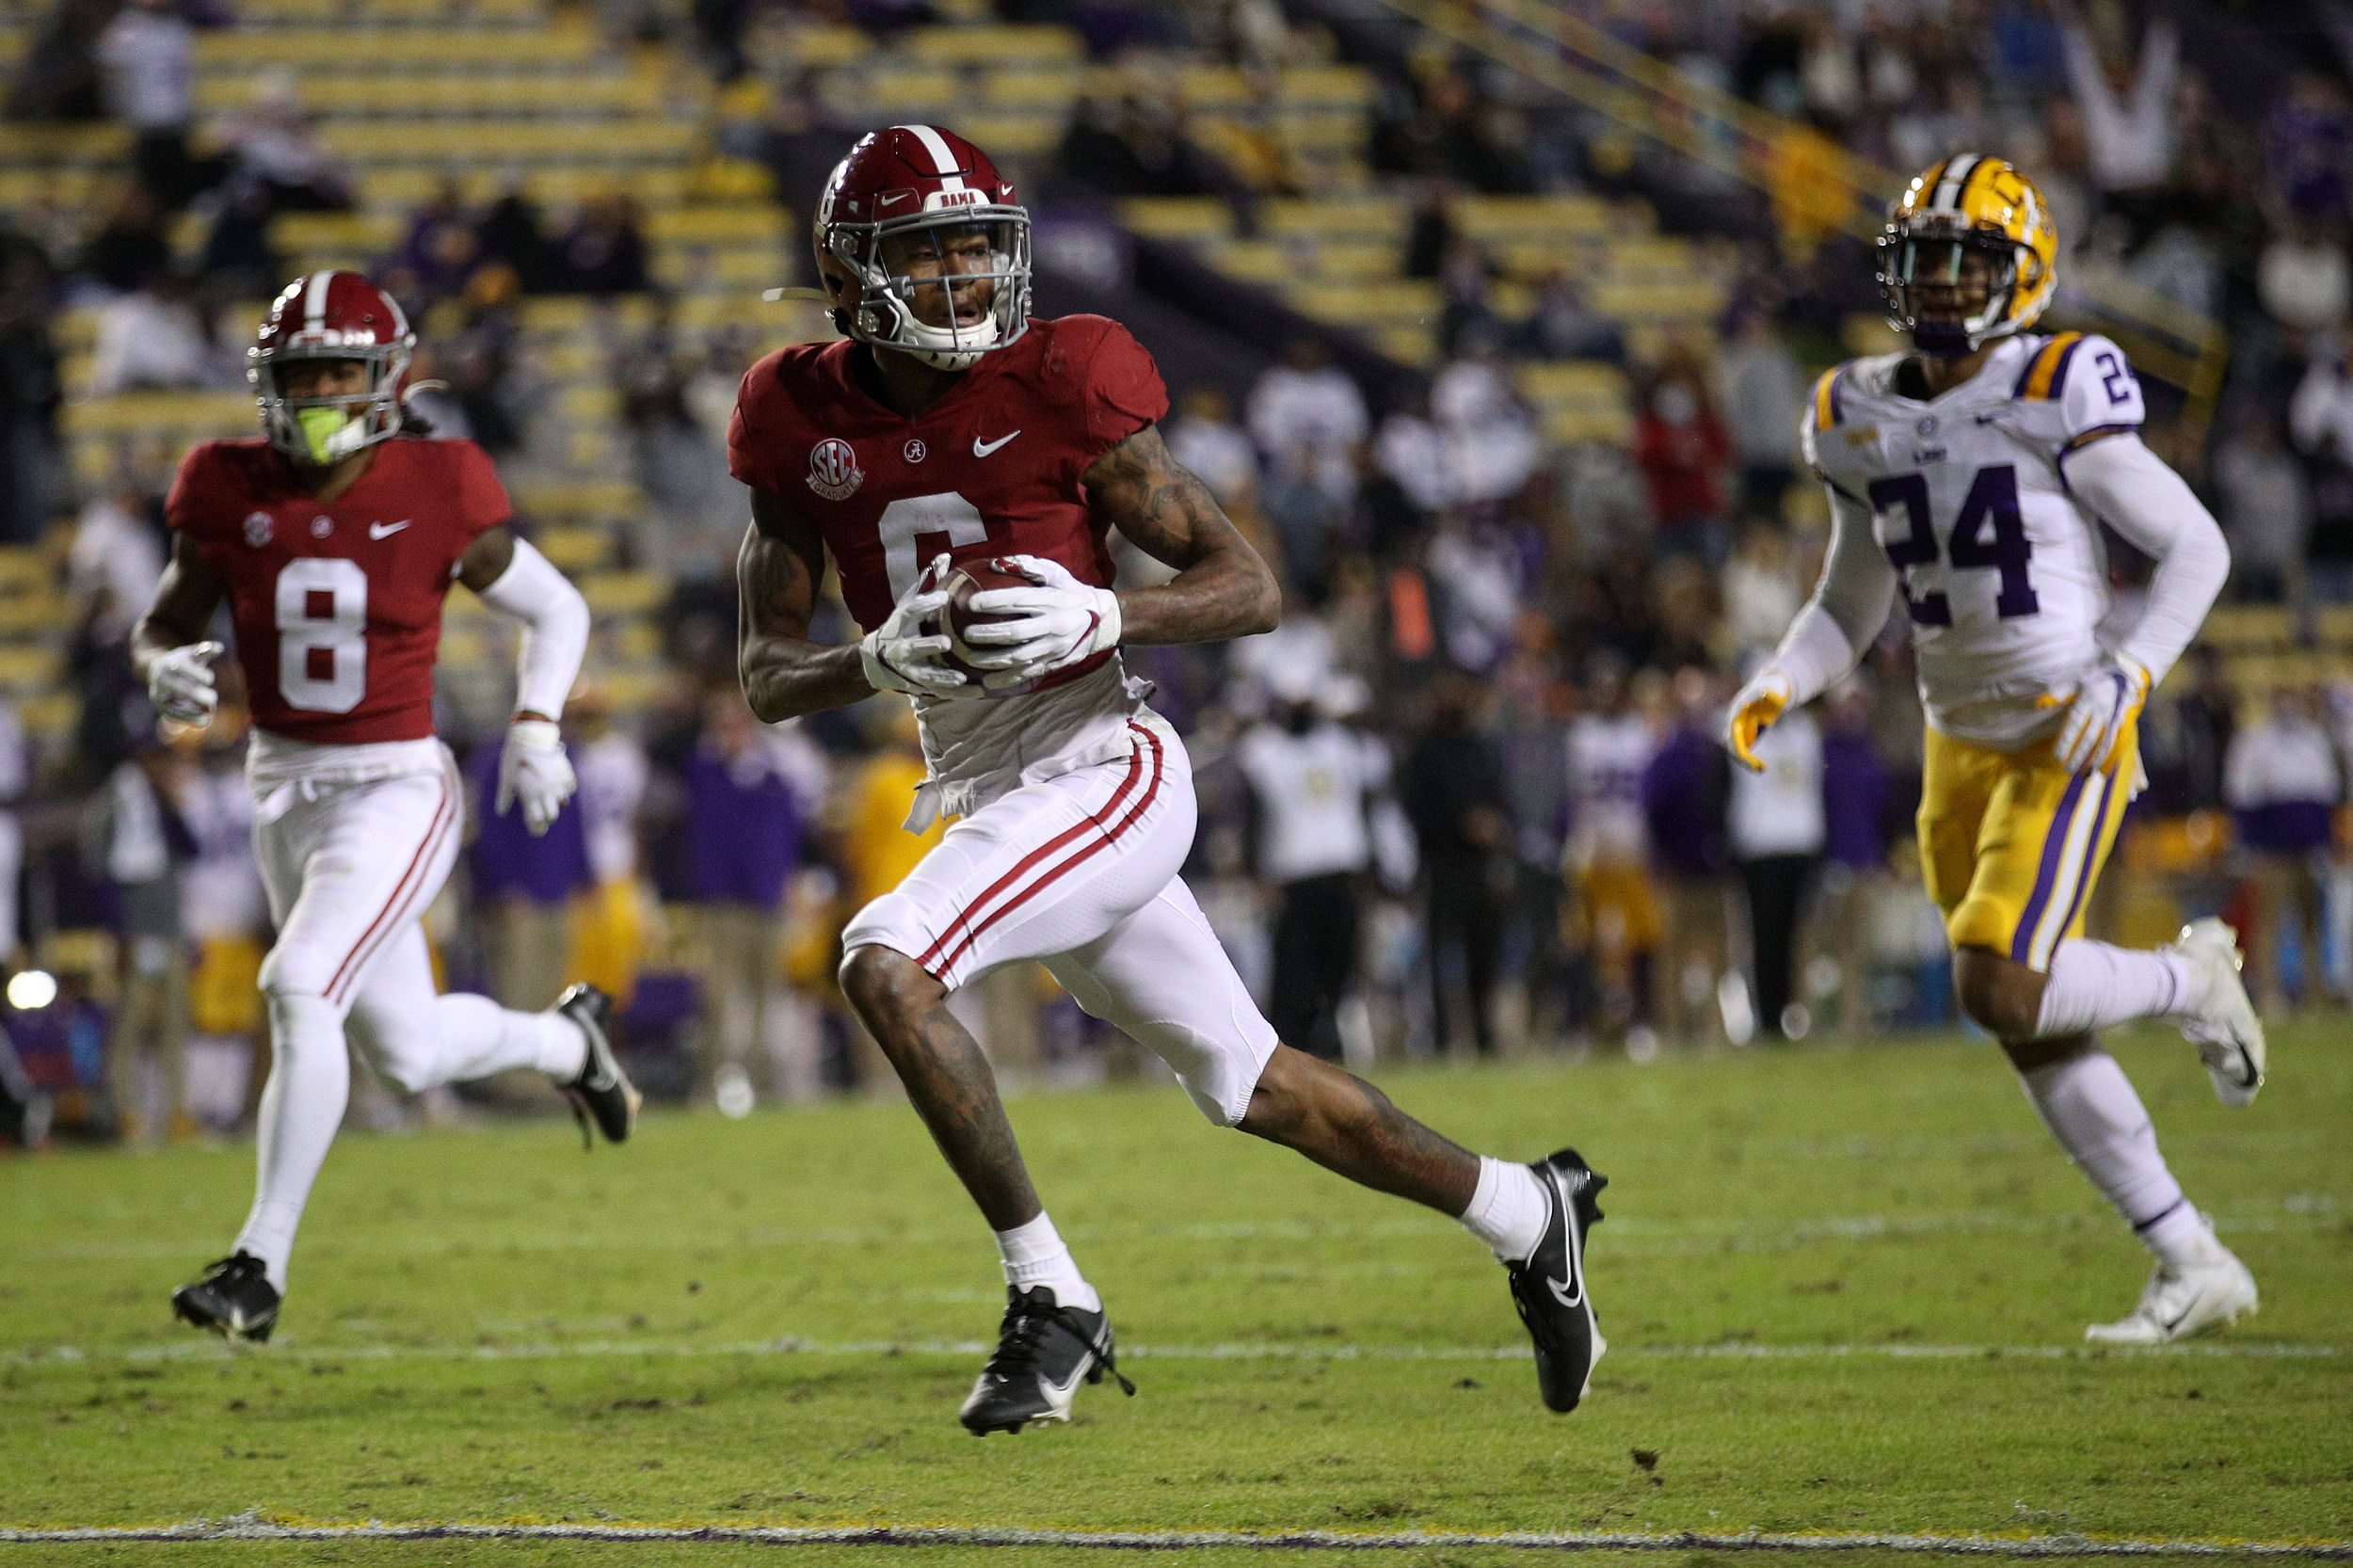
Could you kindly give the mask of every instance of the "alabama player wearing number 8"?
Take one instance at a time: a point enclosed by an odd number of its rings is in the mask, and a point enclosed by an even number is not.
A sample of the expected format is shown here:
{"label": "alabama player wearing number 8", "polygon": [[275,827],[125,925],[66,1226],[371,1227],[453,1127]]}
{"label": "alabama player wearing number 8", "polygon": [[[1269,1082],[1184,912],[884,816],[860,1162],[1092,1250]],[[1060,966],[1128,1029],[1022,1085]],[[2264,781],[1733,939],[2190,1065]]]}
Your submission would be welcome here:
{"label": "alabama player wearing number 8", "polygon": [[[2228,552],[2216,523],[2187,487],[2141,443],[2142,394],[2122,352],[2104,336],[2029,331],[2055,292],[2056,237],[2039,191],[2003,159],[1959,154],[1927,170],[1898,199],[1881,244],[1881,281],[1912,351],[1848,362],[1821,377],[1801,424],[1801,445],[1831,497],[1834,534],[1819,586],[1769,664],[1733,702],[1728,742],[1745,764],[1761,730],[1846,673],[1901,600],[1929,723],[1918,831],[1928,888],[1945,912],[1962,1007],[1999,1040],[2053,1135],[2155,1256],[2155,1272],[2132,1314],[2086,1330],[2092,1341],[2153,1344],[2221,1325],[2256,1306],[2256,1285],[2169,1173],[2142,1102],[2093,1031],[2137,1018],[2170,1018],[2198,1048],[2226,1105],[2246,1105],[2264,1080],[2265,1037],[2238,977],[2238,952],[2228,926],[2201,920],[2158,952],[2127,951],[2081,936],[2088,899],[2139,778],[2137,725],[2141,704],[2192,639],[2228,572]],[[2158,562],[2139,619],[2112,628],[2101,521]]]}
{"label": "alabama player wearing number 8", "polygon": [[[1369,1084],[1276,1041],[1176,872],[1192,844],[1196,808],[1183,744],[1121,666],[1119,646],[1221,640],[1271,629],[1279,600],[1269,571],[1198,480],[1170,459],[1156,426],[1168,406],[1153,360],[1121,327],[1101,317],[1029,318],[1028,217],[984,152],[936,126],[898,126],[863,138],[830,178],[815,224],[818,262],[846,341],[784,348],[745,375],[730,439],[731,470],[749,486],[752,519],[739,559],[742,680],[753,712],[771,722],[898,692],[913,698],[929,769],[909,825],[959,817],[899,887],[859,911],[843,934],[842,986],[997,1238],[1010,1295],[998,1343],[960,1414],[974,1434],[1067,1418],[1078,1386],[1114,1369],[1110,1320],[1035,1194],[983,1053],[945,1005],[950,991],[999,965],[1041,960],[1082,1006],[1161,1056],[1209,1119],[1280,1143],[1356,1181],[1457,1216],[1509,1265],[1514,1299],[1535,1340],[1541,1393],[1556,1411],[1577,1404],[1600,1349],[1581,1258],[1601,1180],[1568,1149],[1531,1166],[1475,1157],[1406,1116]],[[1026,584],[973,592],[952,667],[943,566],[1001,557]],[[829,552],[864,639],[837,648],[809,641],[811,612]],[[1165,585],[1114,593],[1106,536],[1113,528],[1177,572]]]}
{"label": "alabama player wearing number 8", "polygon": [[184,458],[166,506],[174,550],[154,600],[134,632],[133,655],[163,716],[200,725],[216,704],[206,632],[225,600],[254,721],[247,771],[256,802],[256,850],[279,936],[261,970],[274,1056],[259,1113],[257,1200],[231,1255],[172,1295],[178,1316],[232,1337],[266,1339],[279,1314],[295,1231],[348,1097],[346,1034],[385,1080],[408,1092],[521,1067],[547,1073],[612,1142],[627,1137],[638,1102],[607,1041],[609,1002],[591,987],[574,986],[546,1014],[517,1014],[476,995],[437,996],[421,918],[455,864],[464,810],[456,767],[434,730],[431,708],[442,600],[453,578],[521,625],[516,712],[504,744],[496,809],[520,808],[530,832],[544,834],[574,789],[556,723],[585,648],[590,617],[582,598],[535,549],[507,531],[508,502],[487,455],[470,441],[428,439],[402,406],[403,378],[413,341],[397,305],[357,273],[320,271],[291,284],[274,303],[248,359],[265,435],[200,444]]}

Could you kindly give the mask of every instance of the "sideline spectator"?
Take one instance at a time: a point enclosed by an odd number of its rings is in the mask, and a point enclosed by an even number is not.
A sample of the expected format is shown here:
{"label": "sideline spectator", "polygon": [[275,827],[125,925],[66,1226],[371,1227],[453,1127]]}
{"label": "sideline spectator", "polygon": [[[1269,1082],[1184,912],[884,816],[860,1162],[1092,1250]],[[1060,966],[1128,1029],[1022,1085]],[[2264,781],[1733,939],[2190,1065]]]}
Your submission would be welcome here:
{"label": "sideline spectator", "polygon": [[1839,1032],[1857,1039],[1870,1032],[1871,1013],[1868,986],[1874,914],[1887,883],[1887,814],[1892,783],[1887,764],[1877,752],[1872,736],[1872,696],[1864,678],[1858,674],[1833,687],[1828,695],[1821,746],[1825,834],[1819,923],[1839,970]]}
{"label": "sideline spectator", "polygon": [[2302,599],[2303,570],[2311,522],[2305,476],[2292,456],[2282,450],[2273,413],[2261,408],[2249,409],[2213,458],[2212,471],[2220,519],[2230,544],[2233,584],[2236,598],[2263,601]]}
{"label": "sideline spectator", "polygon": [[1661,939],[1661,920],[1647,865],[1643,781],[1655,746],[1651,728],[1636,703],[1627,660],[1607,649],[1589,660],[1586,683],[1589,709],[1571,722],[1565,742],[1570,828],[1562,859],[1571,883],[1580,943],[1594,968],[1605,1028],[1625,1033],[1629,1053],[1646,1058],[1657,1045],[1651,992],[1656,954]]}
{"label": "sideline spectator", "polygon": [[195,38],[193,26],[178,11],[175,0],[130,0],[100,36],[95,56],[104,71],[109,114],[134,132],[133,166],[138,179],[163,211],[179,211],[199,187],[200,177],[189,157],[186,140],[193,115]]}
{"label": "sideline spectator", "polygon": [[280,68],[264,76],[252,104],[222,124],[218,136],[232,159],[229,183],[259,191],[271,212],[348,211],[354,203],[347,172],[318,140],[311,119],[301,104],[298,80],[291,70]]}
{"label": "sideline spectator", "polygon": [[2060,20],[2067,69],[2075,104],[2081,113],[2094,175],[2102,190],[2110,196],[2151,191],[2165,184],[2173,170],[2177,130],[2172,103],[2178,77],[2180,36],[2171,21],[2159,15],[2148,24],[2137,64],[2120,56],[2105,61],[2070,0],[2056,0],[2054,8]]}
{"label": "sideline spectator", "polygon": [[648,285],[647,248],[638,227],[634,201],[625,194],[608,192],[586,200],[573,225],[554,248],[563,286],[569,292],[598,296],[645,293]]}
{"label": "sideline spectator", "polygon": [[123,184],[101,227],[84,244],[74,267],[111,292],[127,293],[172,268],[172,253],[155,200],[144,186],[135,182]]}
{"label": "sideline spectator", "polygon": [[107,641],[126,641],[133,622],[152,603],[164,569],[167,547],[160,522],[160,500],[128,472],[120,472],[106,491],[89,500],[80,514],[67,558],[67,587],[78,612],[105,621]]}
{"label": "sideline spectator", "polygon": [[[788,879],[801,861],[805,829],[824,792],[822,768],[806,738],[760,726],[734,690],[715,690],[704,704],[702,735],[685,763],[690,862],[694,894],[694,946],[702,963],[705,1015],[696,1076],[696,1098],[707,1100],[726,1090],[726,1104],[753,1087],[747,1063],[766,1061],[772,1004],[781,978],[775,920]],[[762,1074],[773,1098],[780,1087],[771,1070]]]}
{"label": "sideline spectator", "polygon": [[1785,495],[1797,479],[1796,432],[1804,410],[1808,383],[1801,366],[1763,310],[1750,305],[1737,312],[1735,332],[1717,363],[1721,405],[1740,471],[1737,507],[1741,518],[1780,521]]}
{"label": "sideline spectator", "polygon": [[1369,815],[1374,796],[1388,784],[1388,756],[1380,743],[1344,727],[1331,711],[1337,694],[1328,692],[1321,700],[1289,702],[1243,735],[1238,757],[1255,806],[1257,874],[1279,888],[1269,1020],[1281,1039],[1330,1060],[1343,1055],[1337,1012],[1358,967],[1362,920],[1357,886],[1373,865]]}
{"label": "sideline spectator", "polygon": [[552,1006],[564,986],[568,966],[571,897],[592,886],[581,805],[568,802],[544,835],[530,835],[520,810],[495,810],[501,756],[505,738],[479,745],[469,761],[470,820],[477,826],[473,853],[476,907],[484,919],[490,994],[503,1007],[533,1013]]}
{"label": "sideline spectator", "polygon": [[1726,804],[1730,782],[1730,760],[1716,738],[1722,707],[1714,683],[1703,669],[1687,665],[1673,678],[1675,722],[1642,771],[1641,791],[1649,862],[1657,878],[1664,919],[1653,980],[1657,1030],[1667,1042],[1687,1044],[1722,1037],[1721,1016],[1714,1001],[1727,963]]}
{"label": "sideline spectator", "polygon": [[2324,710],[2317,691],[2283,687],[2274,693],[2265,716],[2240,730],[2231,741],[2225,766],[2225,795],[2236,817],[2240,840],[2249,852],[2258,902],[2257,930],[2246,944],[2247,959],[2256,973],[2251,986],[2267,1016],[2279,1016],[2290,1003],[2281,966],[2282,938],[2293,936],[2297,957],[2297,1001],[2309,1005],[2324,993],[2321,936],[2322,898],[2334,809],[2345,797],[2343,761],[2323,722]]}
{"label": "sideline spectator", "polygon": [[1188,387],[1179,400],[1177,414],[1164,428],[1170,456],[1203,481],[1227,513],[1254,508],[1258,486],[1257,456],[1247,433],[1233,422],[1231,403],[1225,390],[1211,382]]}
{"label": "sideline spectator", "polygon": [[222,355],[213,343],[184,284],[168,271],[152,274],[136,289],[102,306],[89,379],[90,393],[96,397],[140,390],[190,390],[221,386],[227,381]]}
{"label": "sideline spectator", "polygon": [[[140,742],[136,758],[120,765],[88,808],[83,830],[84,863],[101,870],[116,902],[118,996],[106,1045],[108,1092],[119,1132],[125,1144],[151,1144],[165,1136],[180,1141],[196,1131],[188,1110],[185,1045],[188,990],[188,953],[183,916],[182,871],[197,855],[196,843],[177,808],[184,763],[169,745],[151,734]],[[137,1067],[141,1048],[152,1044],[163,1077],[165,1114],[160,1124],[147,1119]]]}
{"label": "sideline spectator", "polygon": [[2289,425],[2292,440],[2308,464],[2312,509],[2307,574],[2316,598],[2332,602],[2353,598],[2353,382],[2340,352],[2315,353],[2289,405]]}
{"label": "sideline spectator", "polygon": [[1721,562],[1725,552],[1723,476],[1734,454],[1708,391],[1694,365],[1687,360],[1667,369],[1653,390],[1637,425],[1635,455],[1647,481],[1659,551],[1697,554],[1711,565]]}
{"label": "sideline spectator", "polygon": [[1745,891],[1754,1030],[1767,1038],[1801,1038],[1811,1029],[1811,1013],[1794,992],[1802,912],[1827,841],[1821,732],[1808,710],[1785,713],[1753,749],[1765,770],[1733,769],[1728,808],[1729,839],[1734,863]]}
{"label": "sideline spectator", "polygon": [[1450,967],[1458,951],[1473,1045],[1481,1057],[1494,1053],[1492,1007],[1495,961],[1503,925],[1502,893],[1497,879],[1510,874],[1506,856],[1513,837],[1500,757],[1475,723],[1485,694],[1469,677],[1450,672],[1434,680],[1429,693],[1429,719],[1402,771],[1402,804],[1417,836],[1427,888],[1426,949],[1432,988],[1433,1048],[1443,1054],[1454,1049],[1449,1003]]}

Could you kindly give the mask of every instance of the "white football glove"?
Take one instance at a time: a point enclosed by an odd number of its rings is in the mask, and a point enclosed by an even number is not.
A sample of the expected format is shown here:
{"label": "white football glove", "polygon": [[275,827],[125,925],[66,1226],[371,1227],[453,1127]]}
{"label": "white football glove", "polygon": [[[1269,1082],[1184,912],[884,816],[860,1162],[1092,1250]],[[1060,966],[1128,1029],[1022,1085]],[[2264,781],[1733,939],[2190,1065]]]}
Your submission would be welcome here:
{"label": "white football glove", "polygon": [[149,664],[149,696],[153,707],[164,718],[200,728],[209,724],[220,700],[210,663],[225,650],[222,643],[208,640],[171,648],[154,657]]}
{"label": "white football glove", "polygon": [[880,626],[863,637],[859,646],[865,677],[875,690],[935,697],[973,696],[970,680],[962,673],[945,666],[942,661],[952,643],[942,627],[926,632],[926,625],[945,608],[947,596],[933,586],[948,568],[949,556],[939,553]]}
{"label": "white football glove", "polygon": [[2120,743],[2146,701],[2151,682],[2149,670],[2128,655],[2111,652],[2084,680],[2038,698],[2038,707],[2067,709],[2055,745],[2055,759],[2071,773],[2108,768]]}
{"label": "white football glove", "polygon": [[500,760],[495,812],[503,815],[520,802],[526,830],[534,837],[545,835],[576,788],[576,776],[563,745],[559,725],[548,719],[517,719],[509,726]]}
{"label": "white football glove", "polygon": [[973,594],[968,607],[976,614],[1020,616],[1019,619],[976,624],[967,630],[965,640],[973,650],[966,662],[990,672],[984,682],[991,691],[1020,685],[1118,645],[1123,622],[1115,592],[1084,584],[1059,563],[1031,554],[1004,557],[1005,564],[1042,581],[1035,586],[986,590]]}

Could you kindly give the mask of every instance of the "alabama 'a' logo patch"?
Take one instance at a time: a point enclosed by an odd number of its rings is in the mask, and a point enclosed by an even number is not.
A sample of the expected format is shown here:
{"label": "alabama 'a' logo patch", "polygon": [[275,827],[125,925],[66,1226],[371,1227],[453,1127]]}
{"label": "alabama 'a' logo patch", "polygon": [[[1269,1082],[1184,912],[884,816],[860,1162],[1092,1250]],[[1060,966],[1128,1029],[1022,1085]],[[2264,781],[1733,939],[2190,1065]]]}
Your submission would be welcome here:
{"label": "alabama 'a' logo patch", "polygon": [[271,515],[264,511],[257,510],[248,514],[244,520],[243,529],[245,540],[249,547],[258,549],[267,545],[273,537],[274,522]]}
{"label": "alabama 'a' logo patch", "polygon": [[865,476],[857,464],[854,450],[847,441],[838,438],[829,438],[811,450],[808,485],[816,493],[826,500],[839,501],[846,499],[859,488]]}

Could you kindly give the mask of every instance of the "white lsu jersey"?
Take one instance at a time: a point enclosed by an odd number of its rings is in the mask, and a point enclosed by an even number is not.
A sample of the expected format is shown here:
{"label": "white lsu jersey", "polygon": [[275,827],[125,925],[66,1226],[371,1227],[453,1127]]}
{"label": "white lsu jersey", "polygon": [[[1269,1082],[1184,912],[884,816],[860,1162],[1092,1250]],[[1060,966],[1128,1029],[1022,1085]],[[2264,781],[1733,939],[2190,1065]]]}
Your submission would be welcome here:
{"label": "white lsu jersey", "polygon": [[1870,510],[1875,537],[1894,566],[1915,647],[1922,700],[1936,729],[1959,739],[2008,749],[2056,721],[2035,699],[2082,676],[2102,655],[2093,632],[2110,609],[2107,565],[2096,520],[2070,493],[2063,468],[2070,452],[2107,436],[2136,433],[2146,415],[2140,389],[2122,351],[2104,336],[2064,333],[2003,340],[1972,380],[1924,402],[1895,390],[1903,353],[1853,360],[1821,376],[1801,425],[1808,463],[1844,502]]}
{"label": "white lsu jersey", "polygon": [[1656,748],[1649,728],[1639,713],[1630,710],[1615,715],[1588,713],[1572,722],[1566,739],[1567,770],[1572,823],[1565,860],[1580,872],[1599,863],[1619,864],[1641,861],[1646,854],[1646,826],[1641,799],[1641,778]]}

